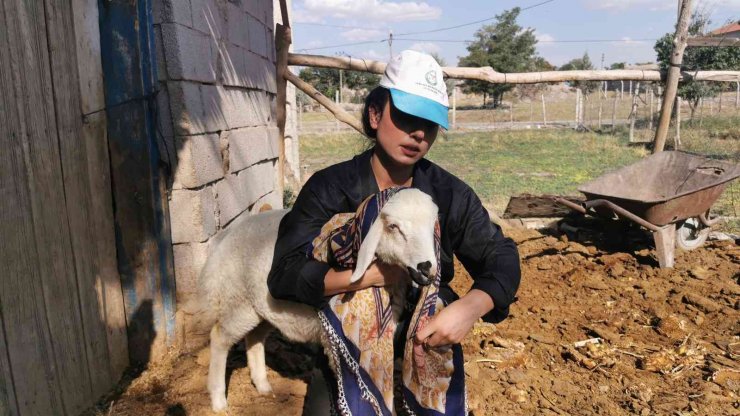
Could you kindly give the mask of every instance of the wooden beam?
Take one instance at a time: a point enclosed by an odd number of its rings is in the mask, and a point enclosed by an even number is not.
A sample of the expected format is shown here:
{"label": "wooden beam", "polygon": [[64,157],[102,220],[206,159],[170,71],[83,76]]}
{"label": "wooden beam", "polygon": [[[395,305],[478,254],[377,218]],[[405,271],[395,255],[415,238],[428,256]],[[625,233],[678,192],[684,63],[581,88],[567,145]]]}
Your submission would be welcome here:
{"label": "wooden beam", "polygon": [[[478,80],[494,83],[527,84],[549,82],[580,81],[614,81],[623,80],[646,81],[660,81],[664,79],[666,73],[658,70],[592,70],[552,71],[521,73],[502,73],[495,71],[490,67],[442,67],[446,78]],[[377,61],[348,57],[337,57],[288,53],[288,65],[317,67],[341,69],[382,74],[386,68],[386,63]],[[685,81],[691,80],[735,82],[740,80],[740,71],[686,71],[680,73],[681,79]]]}
{"label": "wooden beam", "polygon": [[659,120],[654,139],[653,153],[661,152],[664,148],[678,86],[680,75],[680,69],[683,59],[686,42],[691,11],[692,0],[682,0],[680,4],[679,18],[673,42],[673,50],[670,59],[670,65],[667,78],[665,84],[665,92],[663,96],[663,103]]}
{"label": "wooden beam", "polygon": [[285,78],[299,89],[314,99],[331,112],[338,120],[343,122],[353,128],[361,134],[365,135],[360,121],[344,110],[330,99],[325,96],[308,83],[304,81],[290,71],[286,71],[284,75]]}
{"label": "wooden beam", "polygon": [[687,47],[740,47],[740,38],[714,37],[702,36],[704,37],[693,37],[688,39],[687,43]]}
{"label": "wooden beam", "polygon": [[287,83],[284,74],[288,72],[288,59],[289,49],[292,42],[292,34],[290,25],[286,0],[280,0],[280,6],[282,23],[277,24],[275,34],[276,60],[276,91],[277,95],[276,104],[276,121],[279,132],[279,146],[278,167],[279,175],[278,182],[282,193],[285,185],[285,127],[287,116],[286,112],[287,100]]}

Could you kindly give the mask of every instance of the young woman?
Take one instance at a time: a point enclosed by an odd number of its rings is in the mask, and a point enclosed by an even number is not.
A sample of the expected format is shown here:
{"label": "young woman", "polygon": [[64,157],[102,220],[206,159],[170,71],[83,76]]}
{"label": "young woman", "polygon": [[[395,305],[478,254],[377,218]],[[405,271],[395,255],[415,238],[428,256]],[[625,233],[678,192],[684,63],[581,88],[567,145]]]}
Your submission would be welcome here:
{"label": "young woman", "polygon": [[[503,235],[499,227],[491,223],[487,212],[472,189],[456,177],[424,158],[437,137],[440,127],[447,128],[447,95],[441,69],[431,56],[411,51],[403,51],[388,66],[379,86],[367,96],[362,116],[364,130],[373,143],[372,148],[353,158],[315,173],[304,185],[291,211],[281,222],[268,284],[273,297],[308,304],[321,310],[332,295],[377,286],[384,286],[407,277],[404,269],[377,263],[372,264],[361,279],[353,284],[348,283],[353,270],[340,270],[308,258],[306,249],[325,223],[336,213],[353,212],[365,198],[382,190],[398,186],[414,187],[430,195],[439,208],[441,263],[440,297],[447,306],[417,333],[413,342],[429,347],[441,347],[459,343],[480,317],[489,322],[498,322],[506,318],[520,281],[519,257],[515,244]],[[448,285],[453,276],[453,253],[459,259],[474,280],[472,289],[459,299]],[[317,388],[312,381],[309,394]]]}

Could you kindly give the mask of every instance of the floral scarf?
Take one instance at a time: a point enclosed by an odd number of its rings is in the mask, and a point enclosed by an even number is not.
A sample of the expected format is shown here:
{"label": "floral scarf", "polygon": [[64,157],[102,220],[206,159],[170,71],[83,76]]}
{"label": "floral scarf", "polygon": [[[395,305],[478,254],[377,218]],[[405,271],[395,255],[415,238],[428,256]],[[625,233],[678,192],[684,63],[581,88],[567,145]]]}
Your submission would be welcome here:
{"label": "floral scarf", "polygon": [[[424,326],[444,306],[438,295],[441,271],[439,266],[433,283],[420,289],[403,344],[402,382],[395,392],[401,392],[400,397],[394,398],[394,334],[397,328],[392,316],[390,295],[386,288],[370,288],[333,296],[326,307],[319,311],[319,317],[329,343],[327,354],[334,372],[334,411],[343,415],[395,415],[394,402],[409,414],[428,415],[467,415],[462,349],[459,344],[446,348],[426,348],[411,341],[417,330]],[[406,188],[391,188],[368,197],[358,208],[356,212],[336,214],[322,229],[309,248],[309,255],[317,260],[343,268],[354,269],[361,244],[384,205],[392,196]],[[441,264],[439,243],[440,229],[438,221],[435,226],[435,248],[437,264]]]}

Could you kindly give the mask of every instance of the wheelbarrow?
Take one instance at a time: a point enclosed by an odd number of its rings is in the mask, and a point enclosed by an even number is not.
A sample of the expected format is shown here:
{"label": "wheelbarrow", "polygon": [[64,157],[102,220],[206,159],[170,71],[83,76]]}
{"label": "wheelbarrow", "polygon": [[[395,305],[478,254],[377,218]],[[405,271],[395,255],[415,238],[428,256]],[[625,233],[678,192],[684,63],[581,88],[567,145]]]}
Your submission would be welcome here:
{"label": "wheelbarrow", "polygon": [[712,205],[719,197],[730,181],[740,177],[740,165],[679,151],[663,151],[595,179],[580,186],[578,190],[586,196],[586,201],[579,204],[560,197],[554,197],[555,201],[577,212],[594,216],[630,220],[651,231],[655,242],[657,258],[661,268],[672,268],[674,264],[674,253],[676,245],[685,250],[691,250],[702,246],[710,232],[710,227],[718,222],[718,218],[710,218],[709,212]]}

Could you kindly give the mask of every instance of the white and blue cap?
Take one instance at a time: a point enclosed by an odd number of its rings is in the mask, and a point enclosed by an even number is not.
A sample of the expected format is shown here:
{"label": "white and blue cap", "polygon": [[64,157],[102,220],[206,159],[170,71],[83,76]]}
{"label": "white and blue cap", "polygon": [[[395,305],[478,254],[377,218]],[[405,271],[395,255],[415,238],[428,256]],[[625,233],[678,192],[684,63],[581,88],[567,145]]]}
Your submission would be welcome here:
{"label": "white and blue cap", "polygon": [[432,56],[412,50],[404,50],[393,58],[386,68],[380,81],[380,85],[390,90],[394,106],[401,111],[433,122],[448,130],[448,113],[449,103],[442,70],[438,63]]}

